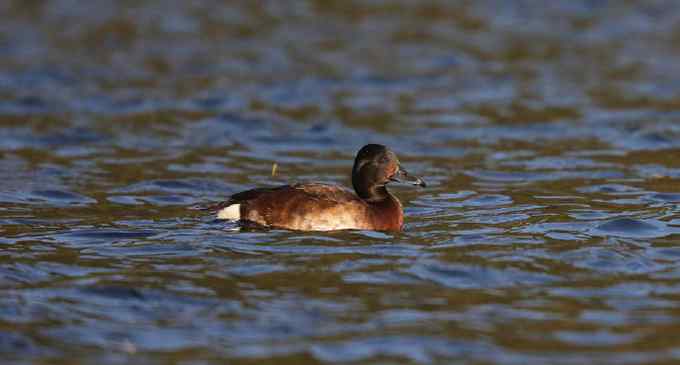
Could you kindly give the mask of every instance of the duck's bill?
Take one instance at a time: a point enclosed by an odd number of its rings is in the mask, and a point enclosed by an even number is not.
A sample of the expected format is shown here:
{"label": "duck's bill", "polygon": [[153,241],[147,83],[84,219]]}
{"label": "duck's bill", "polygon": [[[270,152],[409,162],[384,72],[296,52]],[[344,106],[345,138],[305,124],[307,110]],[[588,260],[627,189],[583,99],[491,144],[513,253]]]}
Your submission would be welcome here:
{"label": "duck's bill", "polygon": [[407,171],[400,167],[396,174],[391,177],[390,180],[395,182],[406,183],[422,187],[426,187],[424,180],[417,176],[407,173]]}

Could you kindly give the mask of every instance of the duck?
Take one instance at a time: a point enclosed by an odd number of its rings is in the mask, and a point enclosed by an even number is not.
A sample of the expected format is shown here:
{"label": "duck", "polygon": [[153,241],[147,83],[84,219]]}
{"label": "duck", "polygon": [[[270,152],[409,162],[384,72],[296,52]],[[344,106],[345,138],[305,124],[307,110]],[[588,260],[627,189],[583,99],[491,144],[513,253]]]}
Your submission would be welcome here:
{"label": "duck", "polygon": [[217,219],[251,223],[260,226],[298,231],[369,230],[374,231],[402,231],[404,223],[404,216],[402,204],[386,187],[395,181],[425,188],[426,184],[422,178],[408,173],[401,165],[395,153],[385,146],[378,144],[367,144],[359,150],[354,161],[351,175],[354,192],[342,186],[319,183],[300,183],[267,188],[258,188],[240,192],[230,196],[227,200],[217,205]]}

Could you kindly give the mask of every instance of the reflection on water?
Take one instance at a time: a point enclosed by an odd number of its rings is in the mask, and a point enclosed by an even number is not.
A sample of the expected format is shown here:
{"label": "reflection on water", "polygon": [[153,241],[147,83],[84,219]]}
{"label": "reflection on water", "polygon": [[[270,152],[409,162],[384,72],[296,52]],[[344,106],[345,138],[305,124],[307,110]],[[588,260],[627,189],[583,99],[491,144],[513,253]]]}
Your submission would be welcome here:
{"label": "reflection on water", "polygon": [[[675,2],[558,1],[547,3],[516,1],[435,2],[371,1],[229,2],[73,2],[56,0],[45,2],[4,1],[0,8],[0,354],[6,361],[72,364],[75,357],[86,363],[320,363],[621,364],[677,361],[680,341],[671,335],[680,328],[680,247],[676,244],[680,233],[680,131],[679,4]],[[406,206],[406,229],[403,233],[359,232],[306,233],[277,230],[241,230],[194,208],[250,187],[314,180],[348,185],[354,152],[368,141],[391,146],[413,173],[427,177],[427,190],[394,189]],[[275,161],[279,174],[270,175]]]}

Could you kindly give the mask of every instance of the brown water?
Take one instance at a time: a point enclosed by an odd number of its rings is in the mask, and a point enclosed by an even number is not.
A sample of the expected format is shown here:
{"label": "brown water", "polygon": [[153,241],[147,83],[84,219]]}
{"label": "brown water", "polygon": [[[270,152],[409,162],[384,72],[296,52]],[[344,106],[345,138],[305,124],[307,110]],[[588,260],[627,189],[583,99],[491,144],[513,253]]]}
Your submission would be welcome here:
{"label": "brown water", "polygon": [[[664,1],[301,1],[186,2],[182,1],[14,1],[0,1],[0,358],[3,364],[134,364],[315,363],[599,364],[678,363],[680,354],[680,1]],[[354,152],[368,141],[391,146],[409,171],[426,177],[428,189],[392,188],[406,206],[406,231],[398,234],[371,232],[302,233],[277,230],[240,230],[191,207],[221,200],[239,190],[296,181],[323,181],[347,185]],[[272,163],[278,163],[278,176],[271,177]]]}

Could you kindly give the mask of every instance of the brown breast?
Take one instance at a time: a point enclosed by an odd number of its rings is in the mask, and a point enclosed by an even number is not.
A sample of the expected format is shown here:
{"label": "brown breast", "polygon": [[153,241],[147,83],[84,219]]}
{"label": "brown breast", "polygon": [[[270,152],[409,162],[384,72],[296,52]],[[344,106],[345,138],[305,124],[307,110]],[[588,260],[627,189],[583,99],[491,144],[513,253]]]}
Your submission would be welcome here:
{"label": "brown breast", "polygon": [[241,205],[241,217],[246,220],[269,226],[297,230],[323,231],[349,229],[382,230],[400,230],[403,224],[403,214],[401,205],[397,199],[390,194],[389,198],[377,203],[367,203],[351,192],[338,186],[322,184],[299,184],[269,189],[257,189],[244,192],[234,195],[231,200]]}

